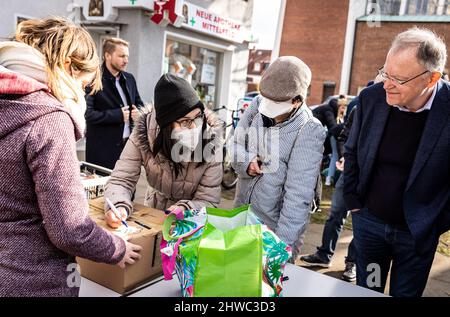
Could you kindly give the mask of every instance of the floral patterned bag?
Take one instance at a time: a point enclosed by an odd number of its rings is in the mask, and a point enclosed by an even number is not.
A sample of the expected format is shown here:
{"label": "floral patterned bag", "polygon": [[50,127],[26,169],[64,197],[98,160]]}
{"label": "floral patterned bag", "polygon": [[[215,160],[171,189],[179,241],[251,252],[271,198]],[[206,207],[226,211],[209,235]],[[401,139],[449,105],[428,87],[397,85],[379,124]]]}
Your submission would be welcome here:
{"label": "floral patterned bag", "polygon": [[165,221],[163,229],[163,240],[161,244],[161,252],[165,279],[172,279],[172,273],[176,271],[182,290],[182,295],[186,297],[201,296],[224,296],[237,297],[282,296],[282,283],[284,267],[291,255],[290,247],[281,240],[255,216],[248,204],[232,210],[212,208],[171,213]]}

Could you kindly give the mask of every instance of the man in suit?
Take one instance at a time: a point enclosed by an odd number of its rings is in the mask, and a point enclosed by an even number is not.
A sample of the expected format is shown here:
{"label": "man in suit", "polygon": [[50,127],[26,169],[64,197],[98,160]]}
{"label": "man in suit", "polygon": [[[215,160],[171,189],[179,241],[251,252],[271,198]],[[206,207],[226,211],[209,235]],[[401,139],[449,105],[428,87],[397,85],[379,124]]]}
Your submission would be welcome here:
{"label": "man in suit", "polygon": [[117,160],[118,160],[133,127],[133,123],[137,120],[139,113],[138,109],[144,106],[139,94],[134,76],[130,73],[124,71],[128,63],[129,50],[127,42],[121,39],[115,38],[106,39],[103,45],[104,63],[102,67],[103,74],[102,78],[103,90],[95,94],[87,96],[87,110],[85,116],[87,124],[86,139],[86,161],[108,168],[113,169]]}
{"label": "man in suit", "polygon": [[357,284],[383,293],[391,263],[390,292],[391,296],[421,296],[426,285],[440,234],[450,229],[449,181],[450,134],[450,83],[440,79],[446,62],[446,47],[443,41],[429,30],[413,28],[397,35],[387,55],[384,67],[378,70],[383,82],[364,89],[361,93],[352,128],[345,149],[344,198],[348,207],[352,212],[354,240],[356,250]]}

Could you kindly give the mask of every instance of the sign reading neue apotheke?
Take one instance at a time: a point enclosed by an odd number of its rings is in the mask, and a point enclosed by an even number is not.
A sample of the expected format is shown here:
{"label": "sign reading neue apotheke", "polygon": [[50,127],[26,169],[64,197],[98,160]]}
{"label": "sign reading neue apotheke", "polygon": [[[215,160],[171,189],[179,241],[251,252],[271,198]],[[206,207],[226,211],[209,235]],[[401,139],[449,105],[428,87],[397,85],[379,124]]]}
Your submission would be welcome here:
{"label": "sign reading neue apotheke", "polygon": [[182,12],[184,19],[182,26],[183,28],[192,29],[200,32],[205,33],[221,38],[234,42],[242,43],[245,38],[245,31],[242,24],[231,19],[222,17],[210,12],[203,8],[187,2],[184,2]]}

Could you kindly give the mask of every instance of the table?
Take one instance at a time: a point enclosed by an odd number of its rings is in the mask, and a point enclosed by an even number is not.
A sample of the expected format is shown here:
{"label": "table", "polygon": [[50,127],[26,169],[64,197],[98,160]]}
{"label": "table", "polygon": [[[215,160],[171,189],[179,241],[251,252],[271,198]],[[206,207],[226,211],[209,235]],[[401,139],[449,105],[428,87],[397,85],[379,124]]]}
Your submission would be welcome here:
{"label": "table", "polygon": [[[283,293],[284,297],[384,297],[385,295],[374,291],[357,286],[323,274],[312,271],[308,269],[290,264],[286,264],[285,275],[290,278],[282,284],[284,288]],[[175,275],[172,280],[166,281],[161,277],[143,285],[134,290],[129,293],[128,297],[181,297],[181,292],[178,279]],[[80,289],[80,297],[117,297],[121,295],[113,291],[84,278],[83,277]]]}

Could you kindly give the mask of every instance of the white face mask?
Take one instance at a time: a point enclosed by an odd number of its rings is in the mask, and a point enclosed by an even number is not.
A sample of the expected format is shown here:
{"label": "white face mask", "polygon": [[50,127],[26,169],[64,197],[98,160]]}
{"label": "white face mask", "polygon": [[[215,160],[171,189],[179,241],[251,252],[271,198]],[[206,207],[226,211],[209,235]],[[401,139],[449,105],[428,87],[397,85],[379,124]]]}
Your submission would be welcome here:
{"label": "white face mask", "polygon": [[288,113],[293,109],[293,105],[291,101],[281,102],[276,102],[271,100],[264,97],[263,96],[259,107],[259,112],[265,116],[272,119],[281,115]]}
{"label": "white face mask", "polygon": [[194,151],[198,144],[200,140],[200,135],[202,130],[202,126],[199,126],[199,127],[191,129],[177,129],[172,131],[172,139],[175,139],[177,143],[187,148],[191,151]]}

